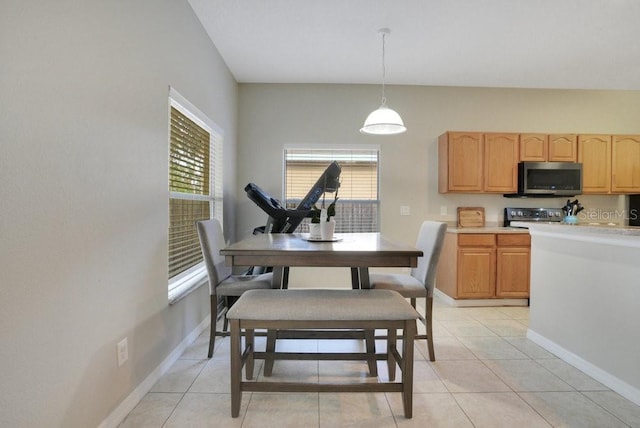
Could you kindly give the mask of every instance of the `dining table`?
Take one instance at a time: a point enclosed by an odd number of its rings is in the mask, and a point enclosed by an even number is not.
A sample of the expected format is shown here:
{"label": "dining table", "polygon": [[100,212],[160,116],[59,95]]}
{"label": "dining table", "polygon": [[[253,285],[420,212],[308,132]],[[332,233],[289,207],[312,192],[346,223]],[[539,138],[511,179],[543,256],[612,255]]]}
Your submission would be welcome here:
{"label": "dining table", "polygon": [[423,255],[422,251],[411,245],[389,239],[380,233],[337,233],[331,240],[313,239],[307,233],[266,233],[252,235],[247,238],[228,245],[219,252],[225,257],[225,263],[230,266],[258,266],[273,269],[273,288],[288,288],[288,273],[290,267],[343,267],[351,269],[351,284],[353,289],[370,289],[369,267],[402,267],[411,268],[417,266],[418,258]]}

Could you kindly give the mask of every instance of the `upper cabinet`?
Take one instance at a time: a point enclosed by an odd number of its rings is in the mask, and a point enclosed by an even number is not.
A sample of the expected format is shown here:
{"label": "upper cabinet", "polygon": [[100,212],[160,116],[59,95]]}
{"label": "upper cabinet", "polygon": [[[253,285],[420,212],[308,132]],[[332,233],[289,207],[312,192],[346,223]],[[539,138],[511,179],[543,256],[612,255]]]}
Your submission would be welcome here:
{"label": "upper cabinet", "polygon": [[577,158],[577,134],[551,134],[548,138],[548,157],[547,161],[560,162],[576,162]]}
{"label": "upper cabinet", "polygon": [[531,133],[527,134],[507,133],[455,132],[449,131],[440,136],[438,142],[439,192],[480,193],[517,193],[517,170],[518,162],[526,161],[541,162],[582,162],[583,174],[583,194],[640,194],[640,135],[568,134],[551,134]]}
{"label": "upper cabinet", "polygon": [[560,162],[576,162],[577,156],[577,134],[551,134],[532,133],[528,134],[519,134],[520,141],[519,145],[520,151],[519,160],[524,161],[543,162],[547,161]]}
{"label": "upper cabinet", "polygon": [[448,132],[439,137],[438,147],[439,153],[439,192],[462,192],[466,193],[483,192],[505,193],[517,191],[517,166],[519,149],[518,142],[518,134],[498,133]]}
{"label": "upper cabinet", "polygon": [[640,193],[640,135],[614,135],[612,138],[612,171],[613,173],[611,187],[611,191],[617,193]]}
{"label": "upper cabinet", "polygon": [[519,158],[519,135],[508,133],[486,133],[484,136],[484,179],[483,190],[486,192],[508,193],[517,191],[517,165]]}
{"label": "upper cabinet", "polygon": [[438,146],[439,159],[438,164],[439,192],[481,192],[483,187],[483,157],[484,149],[482,133],[464,132],[447,132],[439,137]]}
{"label": "upper cabinet", "polygon": [[519,161],[525,161],[542,162],[547,161],[548,151],[548,134],[520,134],[520,152]]}
{"label": "upper cabinet", "polygon": [[579,135],[578,140],[578,162],[582,163],[583,167],[583,194],[595,193],[598,194],[609,193],[611,189],[611,145],[612,139],[610,135]]}

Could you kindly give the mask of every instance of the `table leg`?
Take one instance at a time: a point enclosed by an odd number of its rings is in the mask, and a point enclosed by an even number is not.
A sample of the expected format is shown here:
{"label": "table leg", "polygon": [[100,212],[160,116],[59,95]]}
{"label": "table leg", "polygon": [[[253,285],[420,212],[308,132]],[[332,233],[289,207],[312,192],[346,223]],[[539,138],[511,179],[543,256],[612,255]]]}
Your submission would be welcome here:
{"label": "table leg", "polygon": [[360,287],[360,281],[359,277],[358,268],[354,267],[351,267],[351,275],[352,289],[359,289]]}
{"label": "table leg", "polygon": [[287,288],[283,286],[284,268],[285,269],[283,266],[274,266],[272,269],[273,276],[272,277],[272,288],[276,289],[280,289],[285,288]]}
{"label": "table leg", "polygon": [[289,273],[290,268],[288,266],[283,268],[282,288],[283,289],[288,289],[288,285]]}
{"label": "table leg", "polygon": [[368,268],[366,267],[359,267],[358,270],[359,277],[360,281],[359,280],[360,289],[370,289],[370,282]]}

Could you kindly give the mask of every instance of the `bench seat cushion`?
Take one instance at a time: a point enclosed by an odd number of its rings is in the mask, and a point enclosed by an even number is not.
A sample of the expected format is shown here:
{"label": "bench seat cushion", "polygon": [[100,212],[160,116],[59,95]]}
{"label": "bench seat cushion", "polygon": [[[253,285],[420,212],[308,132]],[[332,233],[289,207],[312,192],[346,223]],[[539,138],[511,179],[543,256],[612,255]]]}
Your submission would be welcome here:
{"label": "bench seat cushion", "polygon": [[388,290],[331,290],[327,289],[283,290],[251,290],[243,294],[227,313],[227,319],[275,321],[297,320],[302,321],[342,320],[349,321],[392,321],[417,319],[418,315],[414,308],[397,292]]}

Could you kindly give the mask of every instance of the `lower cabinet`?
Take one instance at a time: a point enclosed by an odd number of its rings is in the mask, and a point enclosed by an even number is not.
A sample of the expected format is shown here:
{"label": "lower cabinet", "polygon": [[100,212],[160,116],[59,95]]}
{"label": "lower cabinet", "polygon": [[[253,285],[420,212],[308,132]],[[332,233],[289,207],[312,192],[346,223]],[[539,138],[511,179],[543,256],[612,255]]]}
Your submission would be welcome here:
{"label": "lower cabinet", "polygon": [[530,235],[526,233],[511,233],[507,234],[493,233],[447,233],[439,263],[436,280],[436,287],[449,296],[456,299],[517,298],[529,298],[530,259]]}

